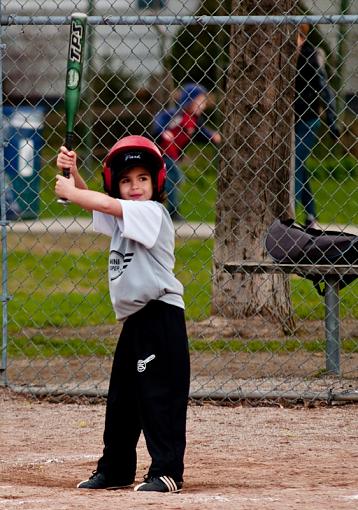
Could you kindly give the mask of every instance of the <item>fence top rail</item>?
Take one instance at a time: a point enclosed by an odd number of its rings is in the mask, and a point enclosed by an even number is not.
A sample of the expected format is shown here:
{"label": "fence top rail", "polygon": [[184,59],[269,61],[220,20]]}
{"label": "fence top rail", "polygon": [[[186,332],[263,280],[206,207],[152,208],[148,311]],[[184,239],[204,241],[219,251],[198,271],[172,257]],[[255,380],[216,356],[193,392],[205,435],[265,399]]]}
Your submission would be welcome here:
{"label": "fence top rail", "polygon": [[[91,25],[102,25],[106,26],[123,25],[226,25],[258,25],[271,24],[275,25],[288,24],[298,25],[304,23],[308,23],[314,25],[323,24],[327,25],[332,24],[358,24],[358,14],[352,15],[340,15],[297,15],[237,16],[88,16],[88,23]],[[2,14],[0,19],[1,21],[1,26],[24,25],[66,25],[70,24],[71,16],[21,16],[14,14]]]}

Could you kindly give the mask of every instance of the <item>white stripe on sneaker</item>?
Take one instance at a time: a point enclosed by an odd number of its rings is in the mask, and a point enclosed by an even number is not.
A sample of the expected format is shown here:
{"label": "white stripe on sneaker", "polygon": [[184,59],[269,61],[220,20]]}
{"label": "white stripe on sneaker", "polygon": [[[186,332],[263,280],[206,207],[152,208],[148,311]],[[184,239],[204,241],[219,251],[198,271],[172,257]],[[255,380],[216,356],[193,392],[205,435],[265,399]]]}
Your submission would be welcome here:
{"label": "white stripe on sneaker", "polygon": [[166,476],[162,476],[158,478],[165,484],[168,489],[169,492],[174,492],[178,490],[178,488],[175,482],[171,477]]}
{"label": "white stripe on sneaker", "polygon": [[147,485],[147,482],[142,482],[144,483],[141,483],[136,486],[135,485],[134,491],[138,491],[140,488],[141,487]]}
{"label": "white stripe on sneaker", "polygon": [[171,493],[175,492],[176,493],[181,491],[182,483],[177,484],[173,478],[163,475],[165,476],[153,477],[146,477],[145,482],[141,483],[134,488],[135,491],[150,491],[163,492],[163,493],[167,492]]}

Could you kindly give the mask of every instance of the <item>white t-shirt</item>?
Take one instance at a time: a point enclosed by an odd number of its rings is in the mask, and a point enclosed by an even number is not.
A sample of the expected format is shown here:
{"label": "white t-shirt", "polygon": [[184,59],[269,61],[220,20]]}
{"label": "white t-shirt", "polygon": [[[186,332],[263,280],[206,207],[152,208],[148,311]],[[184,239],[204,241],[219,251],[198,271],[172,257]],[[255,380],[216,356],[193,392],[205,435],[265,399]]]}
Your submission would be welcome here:
{"label": "white t-shirt", "polygon": [[168,212],[162,204],[152,201],[132,201],[119,199],[123,210],[123,219],[93,210],[93,227],[95,231],[112,237],[110,248],[108,277],[111,300],[117,319],[124,319],[142,308],[151,300],[160,300],[179,307],[184,308],[183,295],[183,286],[176,278],[173,273],[175,261],[174,254],[175,238],[173,225]]}

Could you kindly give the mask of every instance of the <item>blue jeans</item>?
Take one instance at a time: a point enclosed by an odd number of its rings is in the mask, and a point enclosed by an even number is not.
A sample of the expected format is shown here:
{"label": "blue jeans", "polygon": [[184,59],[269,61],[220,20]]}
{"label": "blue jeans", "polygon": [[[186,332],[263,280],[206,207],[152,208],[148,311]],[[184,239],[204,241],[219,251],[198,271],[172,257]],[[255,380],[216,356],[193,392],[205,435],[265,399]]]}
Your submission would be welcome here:
{"label": "blue jeans", "polygon": [[316,213],[314,200],[309,181],[309,174],[305,164],[305,162],[310,154],[314,146],[317,142],[317,134],[320,124],[320,119],[318,118],[307,121],[299,120],[295,126],[295,201],[301,203],[307,217],[316,218]]}
{"label": "blue jeans", "polygon": [[184,175],[180,168],[176,165],[175,161],[168,156],[164,155],[164,159],[166,166],[167,172],[167,176],[165,186],[165,190],[167,194],[167,208],[170,215],[172,215],[179,212],[179,187],[180,183],[184,180]]}

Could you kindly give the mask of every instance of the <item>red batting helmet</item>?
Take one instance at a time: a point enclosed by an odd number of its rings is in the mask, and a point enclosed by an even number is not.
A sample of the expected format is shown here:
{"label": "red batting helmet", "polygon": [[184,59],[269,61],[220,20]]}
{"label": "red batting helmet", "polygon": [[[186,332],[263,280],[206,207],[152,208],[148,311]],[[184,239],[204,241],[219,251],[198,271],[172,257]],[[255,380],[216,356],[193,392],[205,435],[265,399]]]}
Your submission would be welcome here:
{"label": "red batting helmet", "polygon": [[158,147],[152,141],[145,137],[137,135],[131,135],[121,139],[111,148],[104,161],[103,170],[104,189],[111,197],[119,198],[118,179],[121,171],[137,164],[142,164],[151,172],[154,186],[160,195],[163,191],[166,177],[166,167],[161,153]]}

